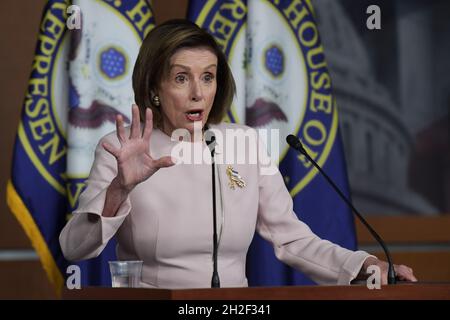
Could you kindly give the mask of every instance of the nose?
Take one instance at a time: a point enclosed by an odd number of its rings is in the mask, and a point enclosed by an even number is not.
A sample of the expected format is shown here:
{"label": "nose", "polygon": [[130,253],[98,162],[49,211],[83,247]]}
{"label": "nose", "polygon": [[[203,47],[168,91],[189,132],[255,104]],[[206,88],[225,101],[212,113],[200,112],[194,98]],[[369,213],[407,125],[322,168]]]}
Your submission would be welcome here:
{"label": "nose", "polygon": [[202,100],[203,96],[203,94],[200,82],[199,80],[195,81],[192,81],[191,84],[192,84],[191,91],[191,100],[194,101],[198,101]]}

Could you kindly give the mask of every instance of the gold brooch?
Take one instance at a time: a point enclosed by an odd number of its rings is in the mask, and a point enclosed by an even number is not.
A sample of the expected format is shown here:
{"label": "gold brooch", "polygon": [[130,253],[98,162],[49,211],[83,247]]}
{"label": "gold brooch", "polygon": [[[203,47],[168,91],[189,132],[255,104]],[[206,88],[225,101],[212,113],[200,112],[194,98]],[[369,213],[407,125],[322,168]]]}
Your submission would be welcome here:
{"label": "gold brooch", "polygon": [[226,170],[227,175],[229,178],[229,184],[230,188],[234,190],[236,186],[236,185],[241,188],[245,187],[246,186],[245,182],[242,178],[237,171],[233,170],[233,167],[229,165]]}

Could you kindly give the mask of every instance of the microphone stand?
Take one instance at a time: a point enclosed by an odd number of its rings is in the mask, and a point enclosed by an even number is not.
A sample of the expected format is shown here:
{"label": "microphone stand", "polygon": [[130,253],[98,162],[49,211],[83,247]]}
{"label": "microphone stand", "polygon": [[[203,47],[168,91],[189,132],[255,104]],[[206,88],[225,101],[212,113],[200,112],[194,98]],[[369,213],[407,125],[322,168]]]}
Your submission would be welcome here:
{"label": "microphone stand", "polygon": [[211,153],[212,167],[211,165],[212,171],[212,190],[213,212],[213,271],[211,283],[211,288],[220,288],[220,282],[217,265],[218,265],[217,253],[218,249],[217,232],[217,228],[216,199],[215,176],[215,160],[214,156],[215,152],[215,136],[211,136],[209,143],[207,143],[210,149]]}
{"label": "microphone stand", "polygon": [[374,229],[368,223],[353,205],[341,191],[331,179],[322,169],[309,155],[304,148],[302,144],[298,138],[293,135],[289,135],[286,139],[289,145],[304,155],[314,166],[326,179],[327,181],[334,189],[344,201],[348,205],[377,241],[383,249],[388,261],[388,284],[396,284],[396,276],[391,257],[388,249],[384,242]]}

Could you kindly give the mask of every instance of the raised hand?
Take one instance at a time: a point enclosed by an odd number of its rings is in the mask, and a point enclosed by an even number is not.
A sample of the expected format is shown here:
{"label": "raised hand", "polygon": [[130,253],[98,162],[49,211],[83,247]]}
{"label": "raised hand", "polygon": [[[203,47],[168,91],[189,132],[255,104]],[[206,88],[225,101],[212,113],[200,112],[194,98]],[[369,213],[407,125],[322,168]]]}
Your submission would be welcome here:
{"label": "raised hand", "polygon": [[115,157],[117,161],[118,172],[114,182],[124,191],[128,193],[138,184],[144,181],[150,177],[161,168],[175,165],[169,156],[164,157],[157,159],[153,159],[150,154],[150,138],[153,128],[153,117],[151,109],[147,108],[146,113],[145,126],[141,135],[139,110],[137,106],[133,104],[132,111],[132,120],[129,137],[126,136],[122,115],[117,115],[116,120],[117,136],[121,146],[117,148],[108,143],[104,142],[102,145],[104,149]]}

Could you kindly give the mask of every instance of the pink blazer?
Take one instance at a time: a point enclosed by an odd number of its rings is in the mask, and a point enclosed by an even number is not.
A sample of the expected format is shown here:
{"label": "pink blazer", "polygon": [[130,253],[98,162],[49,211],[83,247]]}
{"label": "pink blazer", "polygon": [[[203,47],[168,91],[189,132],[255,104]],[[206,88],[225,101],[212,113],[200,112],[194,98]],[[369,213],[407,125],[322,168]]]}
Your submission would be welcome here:
{"label": "pink blazer", "polygon": [[[69,260],[82,260],[98,256],[112,237],[117,236],[117,255],[119,260],[144,260],[141,286],[164,288],[193,288],[210,287],[212,271],[212,185],[210,164],[180,164],[160,170],[150,178],[136,187],[119,209],[115,217],[101,217],[107,188],[117,172],[116,159],[102,148],[101,141],[107,141],[115,146],[120,145],[114,131],[102,138],[95,152],[95,158],[85,190],[80,197],[79,206],[60,234],[60,244],[65,257]],[[245,182],[245,187],[230,188],[230,179],[227,173],[227,164],[218,164],[216,174],[218,229],[220,235],[218,253],[218,269],[222,287],[240,287],[247,286],[245,271],[246,255],[255,230],[265,239],[273,244],[276,256],[285,263],[303,272],[320,284],[348,284],[355,278],[369,254],[362,251],[350,251],[316,236],[307,225],[299,220],[293,211],[292,199],[277,168],[272,175],[262,174],[261,164],[244,163],[231,165]],[[176,142],[156,128],[151,137],[151,154],[154,158],[170,154]],[[249,129],[248,127],[222,123],[211,128],[224,133],[226,129]],[[95,222],[88,218],[88,214],[100,215]],[[217,145],[218,156],[228,153]],[[206,143],[197,143],[206,150]]]}

